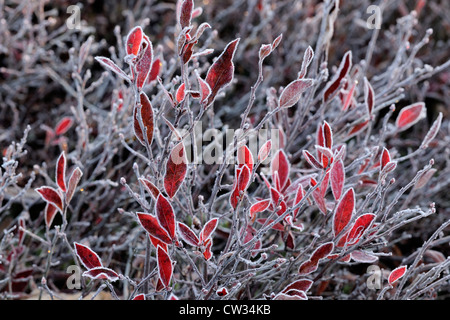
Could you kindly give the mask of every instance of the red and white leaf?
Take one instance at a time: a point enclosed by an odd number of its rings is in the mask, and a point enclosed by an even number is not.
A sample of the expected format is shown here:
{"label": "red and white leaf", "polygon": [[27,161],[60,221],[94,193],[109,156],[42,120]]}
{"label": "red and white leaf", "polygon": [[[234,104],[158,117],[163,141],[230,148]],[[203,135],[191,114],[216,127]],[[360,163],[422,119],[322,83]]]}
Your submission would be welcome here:
{"label": "red and white leaf", "polygon": [[112,71],[117,75],[123,79],[129,82],[130,82],[130,78],[129,77],[121,68],[116,65],[113,61],[106,57],[102,57],[98,56],[94,58],[104,67]]}
{"label": "red and white leaf", "polygon": [[51,203],[47,203],[45,209],[45,222],[47,227],[50,228],[51,225],[57,212],[57,208],[53,205]]}
{"label": "red and white leaf", "polygon": [[200,245],[200,241],[196,234],[193,231],[193,230],[183,223],[179,222],[178,223],[178,233],[180,236],[182,240],[183,240],[190,245],[195,247]]}
{"label": "red and white leaf", "polygon": [[273,141],[269,140],[262,145],[258,153],[258,161],[261,162],[265,161],[267,158],[271,150],[272,146],[272,142]]}
{"label": "red and white leaf", "polygon": [[212,256],[212,250],[211,252],[212,244],[212,240],[213,239],[209,238],[205,241],[205,248],[203,252],[203,257],[204,255],[205,260],[210,260]]}
{"label": "red and white leaf", "polygon": [[208,105],[212,103],[216,96],[219,91],[227,86],[232,82],[234,75],[234,67],[233,58],[238,44],[240,40],[239,38],[230,42],[226,47],[220,56],[214,62],[209,69],[207,73],[206,80],[207,83],[211,89],[211,93],[208,99]]}
{"label": "red and white leaf", "polygon": [[351,129],[350,130],[347,135],[348,138],[359,133],[368,126],[369,122],[369,120],[367,120],[359,124],[357,124]]}
{"label": "red and white leaf", "polygon": [[274,156],[271,163],[271,171],[272,175],[275,175],[275,173],[278,173],[279,180],[280,186],[280,191],[285,186],[288,180],[289,176],[290,168],[290,164],[288,160],[287,156],[284,151],[281,149],[277,151],[277,152]]}
{"label": "red and white leaf", "polygon": [[46,186],[35,189],[46,202],[50,203],[55,206],[62,212],[63,210],[63,203],[62,198],[59,192],[51,187]]}
{"label": "red and white leaf", "polygon": [[173,267],[172,262],[169,256],[165,250],[158,246],[157,251],[157,262],[159,278],[164,286],[164,287],[168,287],[170,283],[172,277],[173,271]]}
{"label": "red and white leaf", "polygon": [[162,65],[162,63],[160,59],[158,58],[153,61],[152,66],[147,78],[147,83],[149,83],[157,79],[158,75],[159,76]]}
{"label": "red and white leaf", "polygon": [[331,187],[332,193],[336,201],[339,200],[342,194],[344,186],[345,180],[345,168],[342,160],[338,160],[340,161],[335,161],[332,168],[331,167],[330,175]]}
{"label": "red and white leaf", "polygon": [[58,157],[56,165],[56,181],[59,188],[62,192],[67,192],[65,180],[66,178],[66,158],[64,153],[63,151],[59,157]]}
{"label": "red and white leaf", "polygon": [[217,227],[218,221],[220,219],[216,218],[212,218],[214,219],[209,220],[204,226],[200,234],[199,240],[202,242],[211,237],[212,233],[214,232]]}
{"label": "red and white leaf", "polygon": [[96,280],[98,279],[105,280],[112,282],[116,281],[120,279],[119,274],[118,274],[114,271],[111,269],[104,267],[95,267],[83,273],[83,276]]}
{"label": "red and white leaf", "polygon": [[103,265],[99,256],[92,250],[88,247],[79,243],[75,242],[74,241],[75,251],[75,252],[78,257],[84,266],[88,269],[103,267]]}
{"label": "red and white leaf", "polygon": [[355,194],[353,188],[349,188],[342,197],[337,206],[335,212],[333,219],[333,233],[335,237],[347,226],[351,219],[355,208]]}
{"label": "red and white leaf", "polygon": [[395,123],[398,130],[401,131],[405,130],[409,128],[420,120],[426,117],[426,108],[424,102],[419,102],[421,103],[416,103],[405,107],[401,109]]}
{"label": "red and white leaf", "polygon": [[381,170],[385,168],[386,165],[390,162],[391,162],[391,159],[389,151],[385,148],[383,148],[380,161],[381,165]]}
{"label": "red and white leaf", "polygon": [[167,252],[168,248],[168,244],[164,242],[163,242],[157,238],[153,237],[152,235],[148,234],[150,241],[155,248],[158,248],[159,245],[162,248]]}
{"label": "red and white leaf", "polygon": [[305,159],[312,167],[319,170],[323,169],[323,167],[321,163],[308,151],[307,150],[303,150],[302,152]]}
{"label": "red and white leaf", "polygon": [[251,220],[254,220],[256,213],[259,213],[264,211],[268,209],[270,204],[271,204],[271,200],[269,199],[265,199],[267,200],[262,200],[255,203],[250,207],[249,211]]}
{"label": "red and white leaf", "polygon": [[286,286],[281,292],[285,293],[289,291],[290,290],[299,290],[305,292],[306,292],[310,289],[313,284],[313,281],[308,279],[299,279]]}
{"label": "red and white leaf", "polygon": [[392,271],[389,275],[388,280],[389,284],[391,285],[401,278],[403,277],[407,270],[407,266],[400,266]]}
{"label": "red and white leaf", "polygon": [[302,291],[293,289],[285,293],[279,293],[272,299],[275,300],[308,300],[306,293]]}
{"label": "red and white leaf", "polygon": [[318,261],[317,262],[325,258],[329,255],[331,254],[334,249],[334,243],[330,241],[321,245],[315,250],[311,256],[310,260],[314,262],[314,261]]}
{"label": "red and white leaf", "polygon": [[352,245],[356,244],[358,242],[365,232],[365,231],[369,229],[372,223],[375,219],[376,215],[372,213],[367,213],[358,217],[353,225],[351,229],[346,236],[343,237],[346,241],[347,244]]}
{"label": "red and white leaf", "polygon": [[61,135],[65,133],[69,130],[72,125],[74,121],[72,117],[63,117],[57,124],[55,128],[55,134],[57,135]]}
{"label": "red and white leaf", "polygon": [[[303,188],[301,184],[299,184],[294,201],[293,206],[295,206],[300,203],[300,202],[303,198],[305,195],[304,189]],[[298,208],[294,210],[293,213],[294,218],[297,217],[298,213],[300,209],[301,208]]]}
{"label": "red and white leaf", "polygon": [[178,103],[180,103],[185,98],[186,94],[185,87],[185,83],[182,83],[178,88],[176,92],[175,98]]}
{"label": "red and white leaf", "polygon": [[132,300],[146,300],[145,295],[146,294],[139,294],[135,296]]}
{"label": "red and white leaf", "polygon": [[143,32],[141,27],[137,26],[130,31],[127,37],[126,44],[126,51],[128,55],[132,54],[136,56],[138,55],[141,45],[141,43],[143,39]]}
{"label": "red and white leaf", "polygon": [[315,272],[318,268],[318,261],[307,260],[301,264],[299,268],[298,273],[302,275],[306,275]]}
{"label": "red and white leaf", "polygon": [[145,50],[139,58],[136,64],[136,69],[137,73],[136,84],[140,90],[146,83],[151,70],[153,65],[153,48],[152,43],[147,36],[144,36],[143,44],[145,43],[143,50]]}
{"label": "red and white leaf", "polygon": [[346,77],[350,70],[352,65],[352,51],[347,51],[342,59],[338,70],[333,78],[327,85],[324,92],[324,102],[330,101],[337,93],[340,86],[342,80]]}
{"label": "red and white leaf", "polygon": [[176,228],[175,215],[172,207],[168,200],[162,195],[160,194],[157,199],[155,207],[156,215],[158,221],[160,226],[166,230],[169,236],[172,240],[175,239],[175,230]]}
{"label": "red and white leaf", "polygon": [[139,220],[139,221],[144,229],[152,236],[167,244],[171,244],[172,240],[168,233],[165,229],[161,227],[156,216],[146,213],[139,213],[138,211],[137,216]]}
{"label": "red and white leaf", "polygon": [[224,287],[222,287],[216,290],[216,294],[221,297],[223,297],[227,295],[228,295],[228,290]]}
{"label": "red and white leaf", "polygon": [[142,184],[148,193],[152,196],[154,200],[156,200],[160,194],[160,192],[158,188],[149,180],[141,177],[141,178],[138,179]]}
{"label": "red and white leaf", "polygon": [[66,204],[69,204],[75,192],[79,182],[83,174],[80,168],[76,167],[73,171],[69,179],[68,184],[65,201],[66,201]]}
{"label": "red and white leaf", "polygon": [[280,95],[278,103],[280,108],[287,108],[291,107],[297,103],[300,99],[303,92],[314,84],[314,80],[310,79],[298,79],[293,81],[285,87]]}
{"label": "red and white leaf", "polygon": [[366,77],[364,79],[364,100],[367,107],[369,116],[372,114],[373,109],[375,102],[375,96],[374,91],[370,83]]}
{"label": "red and white leaf", "polygon": [[253,171],[254,161],[253,156],[251,151],[250,150],[247,146],[243,145],[238,149],[237,154],[237,161],[239,168],[241,168],[245,165],[247,166],[251,173],[252,169]]}
{"label": "red and white leaf", "polygon": [[147,95],[143,92],[140,92],[140,103],[141,107],[140,109],[140,113],[142,120],[143,127],[142,129],[138,117],[138,113],[139,109],[137,105],[135,105],[133,113],[134,124],[133,126],[135,135],[138,139],[141,144],[145,146],[145,141],[143,131],[144,129],[146,132],[146,137],[149,145],[151,145],[153,139],[154,125],[154,120],[153,109],[151,105],[150,101]]}
{"label": "red and white leaf", "polygon": [[182,1],[180,9],[179,24],[180,22],[181,29],[183,29],[190,26],[192,17],[192,14],[194,6],[194,1],[192,0],[182,0]]}
{"label": "red and white leaf", "polygon": [[173,198],[186,177],[187,169],[187,159],[184,144],[180,141],[172,150],[169,156],[166,166],[166,170],[164,178],[164,187],[166,192],[170,198]]}
{"label": "red and white leaf", "polygon": [[211,93],[211,89],[209,85],[206,81],[201,78],[196,69],[195,72],[197,79],[200,91],[200,99],[201,103],[204,103],[209,97]]}

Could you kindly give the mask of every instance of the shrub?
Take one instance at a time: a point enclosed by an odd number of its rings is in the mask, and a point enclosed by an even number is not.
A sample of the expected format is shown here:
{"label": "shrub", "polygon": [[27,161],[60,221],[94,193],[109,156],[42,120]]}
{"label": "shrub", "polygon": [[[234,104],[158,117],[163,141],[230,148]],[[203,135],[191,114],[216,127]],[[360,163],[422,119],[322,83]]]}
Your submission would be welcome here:
{"label": "shrub", "polygon": [[[408,8],[403,1],[359,2],[319,1],[223,1],[212,3],[184,0],[179,2],[123,7],[124,2],[75,6],[70,17],[67,3],[6,2],[2,9],[0,71],[2,168],[0,174],[0,217],[2,232],[0,247],[0,287],[2,299],[89,297],[94,298],[107,291],[113,299],[444,299],[449,292],[449,178],[448,66],[448,27],[440,12],[450,9],[447,1],[413,1]],[[382,24],[374,29],[370,19],[382,17]]]}

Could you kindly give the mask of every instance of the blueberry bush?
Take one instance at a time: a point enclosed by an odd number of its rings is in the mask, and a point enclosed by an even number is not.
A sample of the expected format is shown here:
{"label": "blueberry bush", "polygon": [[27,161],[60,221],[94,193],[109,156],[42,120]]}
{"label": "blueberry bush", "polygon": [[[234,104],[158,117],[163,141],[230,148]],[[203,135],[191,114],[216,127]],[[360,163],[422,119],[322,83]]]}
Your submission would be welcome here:
{"label": "blueberry bush", "polygon": [[156,300],[179,299],[213,300],[224,299],[270,300],[445,299],[450,293],[450,195],[450,121],[449,1],[443,0],[386,1],[303,0],[169,1],[45,1],[7,0],[0,3],[0,144],[2,155],[0,176],[0,298],[4,299],[79,299]]}

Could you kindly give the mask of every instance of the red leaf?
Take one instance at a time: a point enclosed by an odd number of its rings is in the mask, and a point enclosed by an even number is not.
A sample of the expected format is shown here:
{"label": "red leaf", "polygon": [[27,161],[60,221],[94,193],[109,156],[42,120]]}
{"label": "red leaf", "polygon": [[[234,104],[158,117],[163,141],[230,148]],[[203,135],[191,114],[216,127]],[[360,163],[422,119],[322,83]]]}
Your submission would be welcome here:
{"label": "red leaf", "polygon": [[329,101],[337,94],[341,81],[346,77],[349,72],[352,65],[352,53],[351,51],[347,51],[342,59],[338,70],[334,78],[329,82],[325,88],[324,97],[324,101],[325,103]]}
{"label": "red leaf", "polygon": [[144,178],[139,178],[138,180],[142,183],[144,187],[151,196],[156,200],[160,194],[160,192],[158,188],[149,180]]}
{"label": "red leaf", "polygon": [[305,159],[312,167],[319,170],[323,169],[323,167],[310,152],[306,150],[303,150],[302,152]]}
{"label": "red leaf", "polygon": [[324,142],[324,147],[331,149],[333,144],[333,137],[332,130],[329,124],[325,121],[324,122],[323,128]]}
{"label": "red leaf", "polygon": [[135,296],[132,300],[146,300],[145,295],[146,294],[139,294]]}
{"label": "red leaf", "polygon": [[237,162],[240,168],[246,165],[250,171],[250,173],[253,169],[254,163],[254,161],[252,153],[248,147],[244,145],[239,148],[237,152]]}
{"label": "red leaf", "polygon": [[333,231],[335,237],[347,226],[351,219],[355,206],[355,196],[353,188],[350,188],[342,197],[337,206],[335,212],[333,222]]}
{"label": "red leaf", "polygon": [[217,226],[218,222],[218,218],[214,218],[210,220],[209,220],[204,226],[200,234],[199,240],[202,242],[211,237],[211,235],[215,230]]}
{"label": "red leaf", "polygon": [[334,163],[330,171],[331,189],[334,197],[336,201],[339,200],[342,194],[345,180],[345,170],[344,165],[342,160],[339,160]]}
{"label": "red leaf", "polygon": [[143,44],[145,44],[144,49],[143,47],[144,53],[140,57],[136,64],[137,77],[136,82],[137,87],[140,89],[144,86],[146,82],[152,67],[153,59],[153,49],[151,41],[149,40],[147,36],[144,36]]}
{"label": "red leaf", "polygon": [[364,100],[368,110],[368,114],[371,115],[372,113],[373,107],[375,103],[375,98],[374,91],[371,85],[367,79],[368,78],[364,78]]}
{"label": "red leaf", "polygon": [[200,91],[200,99],[201,103],[203,103],[207,100],[211,93],[211,89],[209,85],[206,81],[201,78],[196,69],[195,72],[197,79]]}
{"label": "red leaf", "polygon": [[63,205],[62,198],[58,191],[50,187],[45,186],[35,189],[45,201],[50,203],[57,207],[62,213],[63,210]]}
{"label": "red leaf", "polygon": [[274,300],[308,300],[306,293],[302,291],[293,289],[285,293],[280,293],[276,295],[273,299]]}
{"label": "red leaf", "polygon": [[56,168],[56,181],[58,185],[58,186],[62,192],[66,192],[67,191],[65,182],[66,168],[66,158],[64,152],[62,152],[57,161]]}
{"label": "red leaf", "polygon": [[200,241],[196,234],[193,232],[191,228],[190,228],[186,225],[184,223],[178,222],[178,228],[179,234],[183,240],[187,243],[192,246],[198,246],[200,245]]}
{"label": "red leaf", "polygon": [[[313,191],[312,195],[318,207],[323,214],[327,214],[327,209],[325,199],[325,195],[328,188],[330,173],[331,172],[327,172],[321,184],[318,188]],[[311,178],[311,182],[314,184],[318,184],[317,183],[314,178]]]}
{"label": "red leaf", "polygon": [[350,231],[346,237],[343,237],[346,241],[347,244],[352,245],[356,244],[362,236],[367,229],[369,229],[372,223],[375,219],[376,215],[371,213],[367,213],[358,217],[352,227]]}
{"label": "red leaf", "polygon": [[182,3],[180,9],[180,15],[179,20],[181,27],[181,29],[183,29],[190,26],[191,22],[192,14],[194,5],[194,1],[192,0],[182,0]]}
{"label": "red leaf", "polygon": [[185,95],[185,83],[182,83],[179,87],[176,92],[175,98],[178,103],[180,103],[183,99],[184,101]]}
{"label": "red leaf", "polygon": [[258,153],[258,161],[261,162],[265,161],[269,154],[271,150],[272,144],[271,140],[267,140],[261,147]]}
{"label": "red leaf", "polygon": [[212,243],[212,239],[210,238],[206,240],[205,244],[205,248],[203,252],[203,255],[206,260],[210,260],[212,256],[212,250],[211,252]]}
{"label": "red leaf", "polygon": [[349,137],[360,132],[361,131],[369,124],[369,120],[367,120],[361,123],[356,125],[349,131],[348,136]]}
{"label": "red leaf", "polygon": [[69,204],[75,192],[77,186],[83,174],[80,168],[76,167],[73,171],[70,177],[68,182],[68,186],[66,194],[66,199],[65,197],[66,204]]}
{"label": "red leaf", "polygon": [[216,290],[216,294],[221,297],[226,296],[228,294],[228,290],[224,287],[222,287]]}
{"label": "red leaf", "polygon": [[269,206],[271,202],[271,200],[267,199],[266,200],[262,200],[257,202],[251,206],[249,211],[251,220],[254,220],[256,212],[257,213],[262,212],[266,210]]}
{"label": "red leaf", "polygon": [[72,117],[63,117],[58,123],[55,128],[55,134],[57,135],[61,135],[65,133],[69,130],[72,125],[74,121]]}
{"label": "red leaf", "polygon": [[419,102],[421,103],[416,103],[403,108],[401,110],[396,120],[396,126],[398,130],[406,130],[420,120],[426,117],[426,108],[424,102]]}
{"label": "red leaf", "polygon": [[[153,109],[151,105],[150,101],[147,95],[143,91],[140,94],[140,106],[141,104],[140,112],[142,120],[143,128],[146,132],[147,140],[149,145],[151,145],[153,138],[154,124],[154,120]],[[139,109],[137,105],[135,105],[133,113],[134,123],[134,127],[133,125],[135,135],[138,139],[141,144],[145,146],[145,141],[143,133],[138,118],[138,111]]]}
{"label": "red leaf", "polygon": [[173,268],[172,262],[169,256],[166,251],[165,251],[160,247],[158,245],[157,252],[157,263],[159,275],[159,277],[162,283],[165,287],[168,287],[172,278]]}
{"label": "red leaf", "polygon": [[126,51],[128,55],[132,54],[136,56],[138,55],[143,37],[143,33],[142,29],[139,25],[138,27],[133,28],[130,32],[127,37],[126,44]]}
{"label": "red leaf", "polygon": [[155,248],[159,248],[157,247],[159,246],[164,250],[167,252],[168,245],[157,238],[154,237],[149,234],[148,236],[149,236],[150,241]]}
{"label": "red leaf", "polygon": [[297,79],[292,82],[284,89],[280,95],[278,104],[280,108],[288,108],[293,106],[299,101],[302,94],[307,89],[313,85],[314,81],[311,79]]}
{"label": "red leaf", "polygon": [[84,276],[94,279],[109,280],[107,281],[113,282],[119,280],[119,276],[116,272],[111,269],[103,267],[95,267],[83,273],[83,277]]}
{"label": "red leaf", "polygon": [[332,242],[327,242],[318,247],[313,253],[310,259],[312,262],[317,261],[317,262],[327,257],[333,251],[334,247],[334,243]]}
{"label": "red leaf", "polygon": [[75,252],[78,257],[84,266],[88,269],[103,267],[100,257],[93,251],[88,247],[79,243],[75,242],[74,241],[75,251]]}
{"label": "red leaf", "polygon": [[318,261],[307,260],[300,265],[298,273],[302,275],[306,275],[312,273],[316,271],[318,267]]}
{"label": "red leaf", "polygon": [[117,75],[123,79],[129,82],[130,82],[130,79],[128,75],[111,60],[110,59],[105,57],[100,57],[98,56],[94,58],[104,67],[112,71]]}
{"label": "red leaf", "polygon": [[407,266],[400,266],[392,271],[389,276],[388,279],[389,284],[391,285],[401,278],[402,277],[403,277],[407,270]]}
{"label": "red leaf", "polygon": [[383,149],[380,162],[381,164],[381,171],[390,161],[391,163],[391,159],[389,151],[385,148],[383,148]]}
{"label": "red leaf", "polygon": [[47,203],[45,209],[45,219],[46,225],[49,229],[57,212],[57,208],[50,203]]}
{"label": "red leaf", "polygon": [[160,194],[157,199],[155,208],[156,212],[156,216],[159,223],[161,227],[165,229],[172,240],[175,238],[175,230],[176,226],[175,221],[175,215],[172,206],[164,196]]}
{"label": "red leaf", "polygon": [[166,192],[170,198],[173,198],[184,180],[187,172],[187,160],[183,143],[179,142],[172,150],[169,156],[166,166],[166,172],[164,178],[164,187]]}
{"label": "red leaf", "polygon": [[211,89],[211,93],[208,99],[207,105],[211,104],[214,100],[219,90],[223,89],[232,82],[234,75],[234,69],[233,58],[238,44],[240,40],[239,38],[229,43],[226,47],[222,53],[213,64],[212,64],[207,73],[206,80]]}
{"label": "red leaf", "polygon": [[172,243],[172,240],[166,230],[161,227],[156,217],[150,214],[146,213],[137,213],[137,216],[143,228],[152,236],[156,238],[165,243],[170,244]]}
{"label": "red leaf", "polygon": [[[298,190],[297,190],[295,199],[293,205],[294,206],[296,206],[303,198],[305,194],[305,193],[301,184],[299,184]],[[297,217],[298,213],[300,209],[301,208],[298,208],[294,210],[293,214],[294,218]]]}
{"label": "red leaf", "polygon": [[284,288],[282,291],[284,293],[288,292],[290,290],[298,290],[306,292],[310,289],[313,283],[313,281],[308,279],[301,279],[293,282]]}
{"label": "red leaf", "polygon": [[162,65],[162,63],[160,59],[158,58],[153,61],[151,69],[149,74],[147,78],[147,83],[149,83],[157,79],[158,76],[160,72]]}
{"label": "red leaf", "polygon": [[280,149],[274,156],[271,163],[271,172],[273,176],[277,171],[278,175],[280,184],[280,191],[286,185],[289,175],[290,168],[290,164],[284,151]]}

